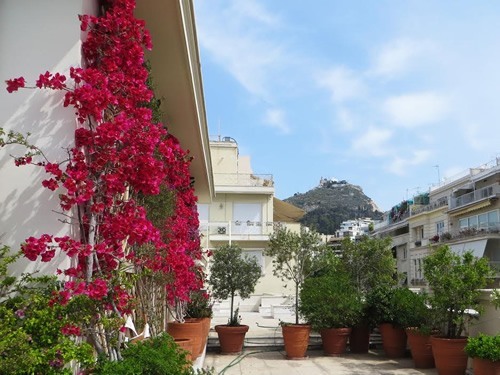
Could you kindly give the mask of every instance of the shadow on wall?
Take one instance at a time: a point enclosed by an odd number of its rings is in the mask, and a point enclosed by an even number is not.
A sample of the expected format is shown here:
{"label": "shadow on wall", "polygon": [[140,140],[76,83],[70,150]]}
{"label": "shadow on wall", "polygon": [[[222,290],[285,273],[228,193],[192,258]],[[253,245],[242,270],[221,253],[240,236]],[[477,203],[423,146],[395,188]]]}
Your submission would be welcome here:
{"label": "shadow on wall", "polygon": [[[43,168],[30,165],[16,167],[12,156],[24,155],[25,147],[13,145],[0,149],[0,179],[2,183],[0,187],[0,242],[11,247],[13,251],[19,250],[19,246],[26,238],[33,236],[37,237],[44,233],[58,235],[74,232],[72,225],[61,222],[70,218],[62,214],[62,210],[59,205],[58,191],[50,191],[42,186],[42,181],[48,177]],[[28,97],[3,126],[23,134],[31,133],[29,141],[39,147],[51,162],[62,162],[68,157],[67,149],[73,146],[76,124],[73,109],[62,107],[64,93],[38,89],[32,91]],[[49,273],[53,273],[61,265],[56,261],[49,266],[46,262],[38,264],[32,262],[28,265],[21,262],[13,268],[18,272],[28,271],[27,267]],[[79,42],[68,55],[79,56]],[[56,258],[60,261],[66,261],[65,256]]]}

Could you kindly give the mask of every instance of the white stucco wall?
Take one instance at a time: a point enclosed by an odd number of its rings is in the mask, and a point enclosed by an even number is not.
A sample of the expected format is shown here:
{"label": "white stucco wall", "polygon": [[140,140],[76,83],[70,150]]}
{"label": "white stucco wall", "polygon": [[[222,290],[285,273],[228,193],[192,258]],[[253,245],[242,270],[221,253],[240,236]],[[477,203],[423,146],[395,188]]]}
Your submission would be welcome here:
{"label": "white stucco wall", "polygon": [[[81,34],[78,16],[82,12],[95,14],[96,2],[87,0],[22,0],[0,0],[0,80],[3,84],[0,90],[0,126],[7,130],[11,129],[23,133],[31,132],[30,141],[41,148],[50,161],[63,161],[67,156],[65,149],[72,146],[76,123],[73,108],[62,108],[62,93],[45,90],[22,90],[9,94],[5,88],[4,81],[11,78],[23,76],[32,87],[39,74],[46,71],[67,73],[71,66],[81,66],[80,44]],[[11,246],[12,250],[18,250],[21,243],[29,236],[39,236],[44,233],[56,235],[66,234],[72,230],[69,225],[59,222],[64,217],[57,213],[60,209],[57,193],[41,187],[41,181],[47,177],[42,168],[31,166],[16,167],[10,154],[21,155],[24,148],[10,146],[0,149],[0,243]],[[38,269],[49,273],[53,272],[57,262],[51,262],[51,268],[45,263],[24,262],[16,268],[22,270]]]}

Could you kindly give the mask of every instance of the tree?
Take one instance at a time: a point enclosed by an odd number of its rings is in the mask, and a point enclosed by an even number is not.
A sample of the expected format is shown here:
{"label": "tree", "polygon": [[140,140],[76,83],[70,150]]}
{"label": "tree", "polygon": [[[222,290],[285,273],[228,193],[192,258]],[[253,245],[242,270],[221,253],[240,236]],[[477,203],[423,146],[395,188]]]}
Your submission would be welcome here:
{"label": "tree", "polygon": [[302,227],[300,233],[293,232],[283,226],[279,226],[270,237],[269,246],[265,251],[265,255],[273,258],[273,274],[285,282],[290,281],[294,284],[295,296],[295,324],[299,323],[298,311],[300,290],[306,278],[314,274],[323,263],[317,261],[328,247],[322,242],[319,235],[315,232]]}
{"label": "tree", "polygon": [[446,338],[457,338],[462,334],[468,317],[467,310],[472,309],[480,311],[479,297],[481,292],[478,290],[486,287],[488,283],[488,278],[492,276],[493,272],[488,263],[488,259],[475,257],[470,250],[461,255],[454,253],[446,244],[437,248],[428,256],[424,260],[424,275],[432,291],[430,302],[436,312],[436,316],[440,323],[444,325]]}
{"label": "tree", "polygon": [[224,245],[214,250],[210,271],[211,273],[208,282],[212,290],[212,294],[215,299],[225,299],[230,298],[230,314],[229,325],[239,325],[238,319],[233,319],[234,301],[235,295],[239,295],[243,299],[249,298],[254,291],[257,283],[261,275],[261,268],[255,257],[251,257],[247,255],[243,256],[243,251],[238,245]]}
{"label": "tree", "polygon": [[396,261],[392,253],[391,246],[391,240],[389,237],[381,239],[365,236],[359,241],[352,241],[348,238],[342,242],[342,249],[341,262],[349,274],[351,275],[352,281],[361,293],[366,294],[377,286],[382,285],[394,285],[395,283]]}

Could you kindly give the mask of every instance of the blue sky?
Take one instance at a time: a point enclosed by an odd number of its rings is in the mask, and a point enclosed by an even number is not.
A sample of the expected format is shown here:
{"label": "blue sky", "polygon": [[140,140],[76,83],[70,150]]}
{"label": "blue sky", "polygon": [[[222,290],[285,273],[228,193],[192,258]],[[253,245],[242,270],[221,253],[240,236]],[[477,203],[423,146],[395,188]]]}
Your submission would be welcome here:
{"label": "blue sky", "polygon": [[384,210],[417,193],[427,191],[431,185],[500,156],[500,3],[481,1],[355,1],[319,0],[307,2],[300,0],[194,0],[209,131],[211,135],[229,136],[238,141],[241,155],[250,155],[254,174],[273,174],[277,198],[284,199],[298,192],[303,193],[317,185],[321,177],[336,178],[358,185]]}

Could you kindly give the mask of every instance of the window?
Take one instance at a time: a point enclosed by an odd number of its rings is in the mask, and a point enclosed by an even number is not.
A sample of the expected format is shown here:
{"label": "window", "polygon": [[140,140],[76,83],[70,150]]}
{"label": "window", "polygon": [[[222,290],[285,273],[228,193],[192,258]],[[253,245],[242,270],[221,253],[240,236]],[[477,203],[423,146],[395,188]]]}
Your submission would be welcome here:
{"label": "window", "polygon": [[478,218],[476,214],[475,216],[473,216],[469,217],[468,224],[469,227],[472,228],[477,228],[478,220]]}
{"label": "window", "polygon": [[459,227],[460,229],[464,229],[468,227],[468,218],[463,218],[465,219],[460,219],[459,222]]}
{"label": "window", "polygon": [[459,230],[470,228],[488,228],[497,227],[499,224],[499,210],[494,210],[488,212],[477,215],[470,216],[459,220]]}
{"label": "window", "polygon": [[488,222],[490,226],[497,226],[499,223],[499,214],[497,209],[496,211],[492,211],[488,213]]}
{"label": "window", "polygon": [[233,221],[235,224],[233,231],[234,234],[262,234],[262,204],[258,203],[233,203]]}
{"label": "window", "polygon": [[486,213],[478,215],[478,227],[481,228],[487,228],[488,226],[488,215],[489,214]]}
{"label": "window", "polygon": [[444,221],[440,221],[436,223],[436,231],[438,235],[441,235],[444,231]]}

